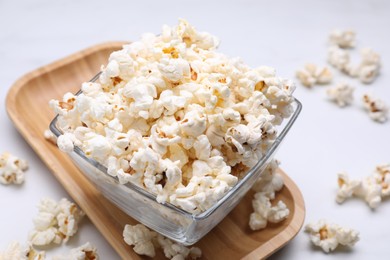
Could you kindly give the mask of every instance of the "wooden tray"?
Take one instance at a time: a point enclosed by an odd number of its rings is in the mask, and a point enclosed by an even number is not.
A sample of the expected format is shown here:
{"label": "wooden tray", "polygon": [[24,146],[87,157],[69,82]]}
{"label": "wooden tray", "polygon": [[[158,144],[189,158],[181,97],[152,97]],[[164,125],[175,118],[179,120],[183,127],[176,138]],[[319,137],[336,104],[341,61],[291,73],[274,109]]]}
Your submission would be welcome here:
{"label": "wooden tray", "polygon": [[[123,259],[143,259],[133,252],[132,248],[124,243],[122,233],[125,224],[133,224],[137,222],[124,213],[106,199],[102,195],[83,175],[72,162],[65,153],[60,152],[57,147],[44,139],[43,133],[54,116],[48,105],[48,101],[53,98],[58,99],[66,92],[75,92],[79,90],[81,83],[89,80],[99,71],[101,64],[106,64],[109,54],[113,51],[121,48],[123,42],[109,42],[88,48],[29,73],[17,81],[11,88],[7,96],[6,105],[8,113],[18,130],[37,153],[74,200],[86,213],[97,228]],[[285,186],[277,196],[277,199],[283,199],[291,211],[290,216],[280,224],[270,224],[266,229],[255,232],[251,231],[248,226],[249,215],[252,211],[251,201],[253,194],[248,194],[243,200],[222,222],[200,241],[196,245],[202,249],[204,259],[260,259],[269,256],[284,245],[296,235],[303,224],[305,212],[303,199],[299,190],[290,178],[282,172],[285,182]],[[158,249],[158,258],[163,258],[163,254]]]}

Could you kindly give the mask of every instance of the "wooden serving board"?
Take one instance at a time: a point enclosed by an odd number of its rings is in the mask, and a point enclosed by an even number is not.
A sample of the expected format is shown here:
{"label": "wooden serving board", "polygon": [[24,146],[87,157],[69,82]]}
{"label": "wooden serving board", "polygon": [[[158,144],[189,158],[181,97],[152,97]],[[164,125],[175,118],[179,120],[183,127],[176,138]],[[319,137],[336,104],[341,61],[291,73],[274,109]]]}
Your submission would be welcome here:
{"label": "wooden serving board", "polygon": [[[136,222],[106,199],[102,195],[77,168],[66,154],[59,151],[56,146],[44,139],[43,133],[48,127],[50,122],[54,116],[48,105],[48,101],[53,98],[58,99],[66,92],[78,92],[82,82],[88,81],[99,71],[102,64],[106,64],[109,54],[113,51],[121,48],[123,42],[110,42],[97,45],[81,51],[31,72],[19,79],[11,88],[7,96],[6,105],[9,116],[22,135],[37,153],[74,200],[85,212],[97,228],[122,258],[127,259],[143,259],[133,252],[132,248],[124,243],[122,233],[125,224],[135,224]],[[252,211],[251,201],[253,194],[247,194],[240,204],[217,226],[206,236],[196,244],[203,252],[203,259],[259,259],[266,258],[284,245],[296,235],[303,224],[305,212],[303,198],[298,188],[286,174],[280,171],[284,178],[285,186],[278,194],[276,199],[283,199],[290,210],[290,216],[280,224],[269,224],[266,229],[259,231],[251,231],[248,226],[249,215]],[[163,253],[159,249],[157,258],[164,258]]]}

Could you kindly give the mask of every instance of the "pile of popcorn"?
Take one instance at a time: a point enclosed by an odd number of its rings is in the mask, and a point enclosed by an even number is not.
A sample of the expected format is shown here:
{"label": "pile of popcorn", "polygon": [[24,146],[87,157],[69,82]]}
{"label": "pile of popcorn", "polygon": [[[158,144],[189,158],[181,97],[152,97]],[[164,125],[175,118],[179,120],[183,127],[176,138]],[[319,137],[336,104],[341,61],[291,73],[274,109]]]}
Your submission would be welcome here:
{"label": "pile of popcorn", "polygon": [[275,199],[275,193],[283,188],[284,182],[282,176],[275,171],[279,166],[279,161],[275,160],[272,160],[251,189],[256,192],[253,199],[252,204],[254,211],[250,216],[249,225],[252,230],[257,230],[262,229],[266,227],[268,222],[274,223],[278,223],[282,221],[288,217],[290,212],[285,203],[281,200],[278,201],[274,207],[270,201]]}
{"label": "pile of popcorn", "polygon": [[12,184],[21,184],[25,181],[25,176],[24,171],[26,171],[28,167],[28,165],[27,161],[26,161],[6,152],[5,152],[1,154],[0,155],[0,183],[5,185]]}
{"label": "pile of popcorn", "polygon": [[347,173],[343,172],[338,174],[338,183],[339,189],[337,193],[336,200],[339,203],[343,203],[347,199],[353,196],[363,199],[366,201],[370,208],[374,208],[378,207],[381,201],[385,198],[390,196],[390,164],[385,164],[381,165],[378,165],[372,175],[369,176],[361,180],[351,180]]}
{"label": "pile of popcorn", "polygon": [[123,236],[125,241],[128,245],[134,246],[133,249],[137,254],[141,255],[145,255],[154,258],[156,255],[155,248],[162,248],[163,251],[166,258],[171,259],[185,259],[189,257],[192,259],[200,258],[202,254],[200,249],[196,247],[188,248],[181,244],[173,242],[173,241],[155,232],[150,230],[142,224],[135,225],[126,225],[123,232]]}
{"label": "pile of popcorn", "polygon": [[330,223],[324,220],[321,220],[316,223],[310,223],[305,226],[305,232],[309,233],[312,243],[317,246],[321,247],[322,250],[327,253],[336,249],[339,245],[351,247],[359,240],[359,232],[349,228],[342,227],[336,224]]}
{"label": "pile of popcorn", "polygon": [[[381,66],[381,59],[378,53],[369,48],[364,48],[360,50],[361,60],[359,64],[355,65],[351,64],[349,49],[355,48],[355,32],[350,30],[340,31],[342,30],[333,30],[329,37],[330,46],[328,50],[328,63],[338,70],[351,77],[357,77],[363,84],[372,84],[379,74]],[[331,83],[333,75],[329,68],[325,67],[319,67],[314,64],[308,63],[301,69],[296,72],[296,76],[300,81],[302,85],[310,88],[316,84],[326,85]],[[382,123],[386,122],[388,117],[388,108],[384,101],[371,94],[364,94],[362,99],[364,108],[368,113],[369,117],[374,121]],[[334,86],[327,89],[326,93],[329,99],[341,107],[350,106],[353,102],[355,89],[348,82],[339,82]]]}
{"label": "pile of popcorn", "polygon": [[217,38],[205,32],[199,32],[184,19],[175,27],[164,26],[161,35],[145,34],[140,41],[134,42],[111,54],[107,66],[103,67],[98,81],[83,83],[80,96],[66,93],[61,100],[51,100],[50,105],[57,114],[59,127],[65,132],[57,140],[58,147],[65,152],[72,152],[75,146],[80,147],[86,155],[106,166],[110,175],[117,177],[120,183],[132,182],[157,195],[157,201],[161,203],[169,202],[191,213],[199,213],[212,206],[252,167],[258,162],[276,138],[277,133],[276,126],[292,114],[293,91],[295,87],[291,81],[277,77],[274,69],[267,67],[251,68],[238,59],[229,58],[216,51],[219,42]]}

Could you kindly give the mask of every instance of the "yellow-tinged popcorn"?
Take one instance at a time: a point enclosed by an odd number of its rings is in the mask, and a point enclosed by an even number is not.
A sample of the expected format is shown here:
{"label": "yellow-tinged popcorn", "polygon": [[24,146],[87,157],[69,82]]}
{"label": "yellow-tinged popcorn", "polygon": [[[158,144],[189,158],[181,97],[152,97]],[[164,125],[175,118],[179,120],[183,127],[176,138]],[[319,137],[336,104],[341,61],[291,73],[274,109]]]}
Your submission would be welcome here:
{"label": "yellow-tinged popcorn", "polygon": [[0,252],[0,260],[44,260],[45,258],[45,252],[43,251],[37,251],[33,248],[31,244],[27,244],[26,246],[22,246],[17,242],[12,242],[4,252]]}
{"label": "yellow-tinged popcorn", "polygon": [[38,206],[39,211],[37,216],[33,219],[34,229],[29,234],[29,240],[33,245],[42,246],[47,245],[52,243],[59,244],[64,241],[65,243],[78,231],[78,223],[85,214],[73,203],[64,198],[58,202],[58,203],[50,199],[43,199]]}
{"label": "yellow-tinged popcorn", "polygon": [[388,108],[384,101],[369,94],[365,94],[363,97],[363,103],[364,107],[368,113],[370,118],[375,121],[382,123],[386,122],[388,118]]}
{"label": "yellow-tinged popcorn", "polygon": [[345,246],[351,247],[355,245],[355,244],[359,239],[359,232],[352,229],[343,227],[336,224],[330,223],[324,220],[321,220],[316,223],[310,223],[305,226],[305,232],[309,233],[310,239],[314,245],[320,247],[324,252],[328,253],[335,250],[339,244]]}
{"label": "yellow-tinged popcorn", "polygon": [[27,161],[26,161],[6,152],[5,152],[1,154],[0,155],[0,183],[6,185],[13,184],[11,183],[17,184],[21,184],[25,181],[25,176],[24,172],[28,169],[28,165]]}
{"label": "yellow-tinged popcorn", "polygon": [[317,65],[310,63],[305,64],[305,65],[303,69],[299,70],[296,72],[296,76],[304,86],[311,88],[313,85],[318,84],[329,84],[332,80],[333,76],[329,68],[325,67],[318,67]]}
{"label": "yellow-tinged popcorn", "polygon": [[67,255],[63,255],[55,256],[51,259],[56,260],[98,260],[99,258],[96,247],[91,244],[88,242],[79,247],[71,249],[69,253]]}
{"label": "yellow-tinged popcorn", "polygon": [[[219,42],[216,37],[204,32],[199,32],[184,19],[175,27],[164,26],[160,35],[146,34],[138,41],[123,46],[123,49],[112,53],[97,82],[82,83],[82,93],[77,96],[67,93],[61,101],[53,100],[49,103],[58,116],[58,124],[65,133],[58,138],[57,143],[61,150],[71,152],[76,145],[86,154],[108,168],[108,174],[117,177],[121,184],[132,182],[155,194],[159,203],[169,202],[192,213],[200,213],[213,205],[243,177],[245,172],[232,173],[232,167],[248,170],[254,166],[272,144],[277,135],[276,126],[293,113],[292,107],[294,86],[291,81],[277,77],[274,69],[266,66],[251,68],[236,58],[230,58],[216,51]],[[327,77],[324,73],[320,73],[321,82]]]}
{"label": "yellow-tinged popcorn", "polygon": [[383,198],[390,196],[390,164],[384,164],[382,165],[378,165],[372,175],[366,177],[361,180],[350,180],[347,174],[343,172],[338,174],[338,185],[339,189],[337,193],[336,200],[339,203],[343,203],[346,199],[354,196],[365,200],[370,208],[374,208],[378,207]]}
{"label": "yellow-tinged popcorn", "polygon": [[137,254],[141,255],[145,255],[151,257],[155,257],[156,253],[155,249],[160,248],[162,249],[166,258],[171,259],[186,259],[188,256],[192,259],[196,259],[201,257],[201,251],[198,247],[193,247],[189,248],[181,244],[172,241],[155,232],[150,230],[142,224],[133,225],[126,225],[123,232],[124,241],[129,245],[134,246],[133,249]]}

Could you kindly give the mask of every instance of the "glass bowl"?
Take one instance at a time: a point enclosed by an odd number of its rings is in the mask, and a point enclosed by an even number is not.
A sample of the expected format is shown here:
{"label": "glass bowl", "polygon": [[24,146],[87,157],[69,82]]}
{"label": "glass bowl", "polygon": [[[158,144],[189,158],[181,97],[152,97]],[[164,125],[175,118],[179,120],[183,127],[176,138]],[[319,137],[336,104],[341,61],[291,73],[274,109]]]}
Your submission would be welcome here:
{"label": "glass bowl", "polygon": [[[234,208],[253,185],[271,160],[301,111],[302,105],[296,98],[293,103],[293,107],[294,111],[291,117],[285,120],[278,128],[278,133],[277,137],[266,153],[248,173],[212,207],[201,213],[193,214],[179,208],[169,203],[162,204],[157,202],[155,195],[132,183],[120,184],[116,177],[111,176],[107,172],[107,168],[95,160],[86,156],[84,152],[76,145],[74,151],[68,154],[76,165],[81,171],[97,188],[103,195],[127,214],[144,225],[169,238],[185,245],[191,245],[195,243],[208,233],[212,229]],[[57,115],[50,124],[50,129],[56,137],[62,134],[62,130],[57,125]],[[99,75],[98,73],[91,81],[95,81]]]}

